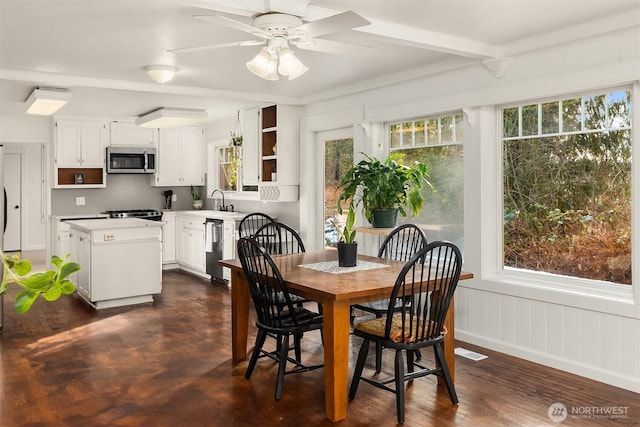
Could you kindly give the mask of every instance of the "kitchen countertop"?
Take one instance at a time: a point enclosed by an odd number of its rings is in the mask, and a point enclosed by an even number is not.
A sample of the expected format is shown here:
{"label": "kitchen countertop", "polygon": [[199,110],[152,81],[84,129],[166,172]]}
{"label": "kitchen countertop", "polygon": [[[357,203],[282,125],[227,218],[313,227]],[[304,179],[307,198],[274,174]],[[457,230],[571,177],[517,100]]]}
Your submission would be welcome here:
{"label": "kitchen countertop", "polygon": [[71,227],[82,231],[89,232],[94,230],[115,229],[149,227],[161,227],[162,223],[158,221],[154,221],[136,218],[104,218],[100,219],[90,219],[66,221]]}
{"label": "kitchen countertop", "polygon": [[239,220],[245,217],[248,214],[245,212],[233,212],[210,210],[197,210],[175,211],[163,211],[163,214],[172,213],[183,216],[187,216],[205,219],[207,218],[218,219],[222,220],[227,219]]}
{"label": "kitchen countertop", "polygon": [[108,214],[98,213],[100,214],[78,214],[56,215],[52,215],[51,218],[56,221],[66,221],[77,220],[90,219],[105,218],[109,218]]}

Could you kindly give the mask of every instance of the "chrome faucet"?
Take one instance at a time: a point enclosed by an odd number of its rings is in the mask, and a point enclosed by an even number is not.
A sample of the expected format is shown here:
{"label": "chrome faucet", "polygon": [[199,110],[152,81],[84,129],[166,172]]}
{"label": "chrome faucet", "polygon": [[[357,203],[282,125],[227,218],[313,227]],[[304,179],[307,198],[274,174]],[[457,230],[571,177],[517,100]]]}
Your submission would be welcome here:
{"label": "chrome faucet", "polygon": [[[211,194],[211,198],[217,192],[219,192],[221,194],[222,198],[222,206],[218,206],[220,207],[218,209],[221,211],[227,211],[230,209],[229,208],[225,203],[225,198],[224,193],[222,190],[218,189],[214,189]],[[233,205],[231,205],[231,211],[233,211]]]}

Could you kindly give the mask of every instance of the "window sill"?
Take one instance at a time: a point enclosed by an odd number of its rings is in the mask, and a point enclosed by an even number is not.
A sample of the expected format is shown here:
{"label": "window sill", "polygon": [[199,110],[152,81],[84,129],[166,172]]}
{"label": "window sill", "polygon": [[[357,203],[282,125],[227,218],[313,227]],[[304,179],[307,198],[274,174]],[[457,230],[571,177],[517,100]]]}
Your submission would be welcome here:
{"label": "window sill", "polygon": [[572,307],[631,318],[640,319],[640,306],[632,286],[612,284],[544,274],[506,270],[487,274],[482,274],[480,280],[474,280],[467,283],[461,282],[461,286],[532,300]]}

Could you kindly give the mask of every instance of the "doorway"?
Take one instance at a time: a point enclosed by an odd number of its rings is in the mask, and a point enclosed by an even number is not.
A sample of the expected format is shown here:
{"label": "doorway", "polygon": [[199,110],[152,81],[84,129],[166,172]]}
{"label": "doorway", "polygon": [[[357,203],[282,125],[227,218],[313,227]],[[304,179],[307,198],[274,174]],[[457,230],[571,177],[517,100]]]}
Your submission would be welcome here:
{"label": "doorway", "polygon": [[2,250],[6,252],[13,251],[21,251],[21,198],[22,188],[21,169],[22,155],[19,153],[7,153],[5,150],[4,159],[4,178],[5,192],[6,222],[7,226],[4,235],[4,242]]}
{"label": "doorway", "polygon": [[323,167],[319,172],[323,175],[317,179],[317,193],[323,200],[317,205],[322,209],[323,227],[323,238],[324,246],[335,246],[338,238],[337,232],[332,224],[338,214],[337,203],[341,193],[338,189],[338,185],[348,169],[352,167],[354,158],[353,128],[345,128],[335,130],[316,133],[317,153],[317,159],[323,159]]}

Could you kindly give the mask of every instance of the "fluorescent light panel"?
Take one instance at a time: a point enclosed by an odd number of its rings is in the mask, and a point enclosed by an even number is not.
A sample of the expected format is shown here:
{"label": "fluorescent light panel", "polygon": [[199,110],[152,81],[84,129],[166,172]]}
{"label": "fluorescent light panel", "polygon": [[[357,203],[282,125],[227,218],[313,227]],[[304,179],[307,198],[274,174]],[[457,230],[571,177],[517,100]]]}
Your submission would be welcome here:
{"label": "fluorescent light panel", "polygon": [[66,89],[52,88],[35,88],[26,101],[27,107],[25,113],[37,115],[51,115],[58,111],[62,107],[71,100],[71,92]]}
{"label": "fluorescent light panel", "polygon": [[206,111],[202,110],[192,109],[161,108],[142,115],[136,121],[136,125],[145,128],[168,128],[185,126],[203,121],[208,117]]}

